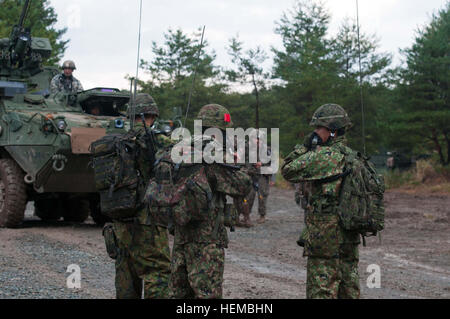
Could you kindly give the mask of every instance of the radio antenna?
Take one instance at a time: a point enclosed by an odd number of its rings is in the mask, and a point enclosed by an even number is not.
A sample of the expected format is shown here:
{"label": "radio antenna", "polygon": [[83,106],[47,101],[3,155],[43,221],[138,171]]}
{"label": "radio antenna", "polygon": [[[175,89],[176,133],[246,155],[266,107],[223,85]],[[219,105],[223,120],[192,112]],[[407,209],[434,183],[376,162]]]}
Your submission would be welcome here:
{"label": "radio antenna", "polygon": [[190,106],[193,88],[195,84],[196,77],[197,71],[198,66],[201,52],[203,44],[204,35],[205,31],[205,25],[203,28],[200,45],[197,55],[196,66],[195,66],[193,78],[189,94],[187,108],[184,122],[183,126],[185,127],[188,114]]}
{"label": "radio antenna", "polygon": [[365,115],[364,111],[363,94],[362,77],[361,56],[360,32],[359,15],[359,9],[358,0],[356,0],[357,22],[357,36],[358,46],[359,68],[359,74],[360,96],[361,109],[362,123],[362,130],[363,148],[363,152],[365,156],[366,154],[366,148],[365,127]]}
{"label": "radio antenna", "polygon": [[142,0],[140,0],[140,10],[139,26],[138,39],[137,56],[136,75],[134,79],[134,84],[132,78],[132,89],[134,89],[134,92],[130,92],[133,96],[131,106],[132,104],[131,118],[130,117],[131,123],[131,129],[134,129],[135,121],[136,102],[137,90],[137,85],[139,72],[140,56],[141,36],[142,14]]}

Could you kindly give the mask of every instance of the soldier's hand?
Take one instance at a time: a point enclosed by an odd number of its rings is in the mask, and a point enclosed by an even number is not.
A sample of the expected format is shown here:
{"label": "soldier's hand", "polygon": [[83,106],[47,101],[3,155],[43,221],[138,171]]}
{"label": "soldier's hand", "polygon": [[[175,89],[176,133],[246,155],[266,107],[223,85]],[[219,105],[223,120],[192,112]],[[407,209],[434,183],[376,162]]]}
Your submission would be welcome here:
{"label": "soldier's hand", "polygon": [[313,150],[317,145],[321,145],[322,144],[322,140],[320,136],[315,132],[312,132],[311,134],[306,137],[304,145],[308,150],[309,151]]}

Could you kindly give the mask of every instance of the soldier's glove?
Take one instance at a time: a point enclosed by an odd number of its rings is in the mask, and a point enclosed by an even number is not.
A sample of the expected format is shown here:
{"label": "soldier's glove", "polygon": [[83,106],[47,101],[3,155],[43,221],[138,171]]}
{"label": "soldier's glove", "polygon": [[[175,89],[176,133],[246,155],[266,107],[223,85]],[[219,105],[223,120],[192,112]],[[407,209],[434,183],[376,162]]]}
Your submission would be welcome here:
{"label": "soldier's glove", "polygon": [[317,145],[321,145],[323,142],[321,138],[316,132],[312,132],[309,136],[306,137],[304,146],[310,151],[315,149]]}

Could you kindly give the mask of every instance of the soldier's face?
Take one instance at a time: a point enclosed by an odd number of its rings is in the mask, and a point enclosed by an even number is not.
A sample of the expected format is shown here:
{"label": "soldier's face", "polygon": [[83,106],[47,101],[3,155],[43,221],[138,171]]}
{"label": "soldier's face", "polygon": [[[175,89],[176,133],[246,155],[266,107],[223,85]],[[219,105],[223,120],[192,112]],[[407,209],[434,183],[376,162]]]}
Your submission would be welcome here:
{"label": "soldier's face", "polygon": [[[154,115],[149,114],[145,114],[145,122],[146,126],[151,127],[153,124],[156,118],[156,116]],[[135,119],[137,121],[141,121],[141,120],[140,116],[136,116]]]}
{"label": "soldier's face", "polygon": [[73,72],[74,71],[70,68],[64,68],[63,71],[65,76],[71,76]]}
{"label": "soldier's face", "polygon": [[152,126],[154,122],[156,117],[153,115],[145,115],[145,119],[146,125],[150,127],[151,126]]}
{"label": "soldier's face", "polygon": [[329,138],[331,133],[330,130],[324,127],[317,127],[315,130],[315,131],[321,138],[324,144]]}

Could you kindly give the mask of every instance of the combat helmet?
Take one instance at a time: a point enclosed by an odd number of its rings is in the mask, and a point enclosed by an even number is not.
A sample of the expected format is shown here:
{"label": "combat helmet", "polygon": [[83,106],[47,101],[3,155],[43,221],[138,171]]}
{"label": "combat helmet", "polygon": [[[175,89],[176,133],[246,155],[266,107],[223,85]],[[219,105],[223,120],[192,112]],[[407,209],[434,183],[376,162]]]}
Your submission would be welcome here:
{"label": "combat helmet", "polygon": [[76,70],[76,68],[75,63],[71,60],[66,60],[62,65],[62,69],[66,69],[66,68],[74,70]]}
{"label": "combat helmet", "polygon": [[319,107],[315,112],[310,123],[310,126],[322,126],[327,128],[332,131],[336,131],[343,128],[348,128],[352,126],[351,120],[346,112],[340,105],[334,104],[326,104]]}
{"label": "combat helmet", "polygon": [[[141,93],[136,95],[135,108],[134,114],[136,115],[143,114],[147,114],[154,115],[158,117],[159,115],[159,111],[158,107],[153,98],[149,94],[145,93]],[[127,117],[130,117],[131,111],[131,107],[129,107],[127,111]]]}
{"label": "combat helmet", "polygon": [[231,116],[228,110],[224,107],[218,104],[209,104],[202,107],[198,113],[197,120],[202,120],[202,127],[216,127],[220,129],[225,130],[233,127],[233,123],[231,119]]}

